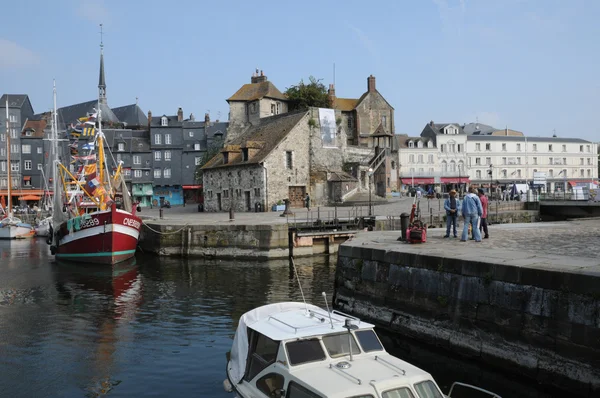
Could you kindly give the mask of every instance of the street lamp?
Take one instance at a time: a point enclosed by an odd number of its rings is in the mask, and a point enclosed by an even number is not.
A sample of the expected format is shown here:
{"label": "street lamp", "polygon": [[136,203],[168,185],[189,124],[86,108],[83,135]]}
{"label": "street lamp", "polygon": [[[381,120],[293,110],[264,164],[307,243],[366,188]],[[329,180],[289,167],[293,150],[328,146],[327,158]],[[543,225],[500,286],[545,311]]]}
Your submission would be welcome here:
{"label": "street lamp", "polygon": [[489,187],[490,199],[492,194],[492,189],[493,171],[493,164],[491,164],[490,163],[488,172],[490,179],[490,183]]}
{"label": "street lamp", "polygon": [[371,217],[372,215],[372,196],[371,181],[373,173],[373,169],[371,168],[368,169],[369,183],[369,205],[368,216]]}
{"label": "street lamp", "polygon": [[461,172],[462,164],[460,163],[458,164],[459,182],[459,188],[460,196],[463,196],[463,187],[461,179]]}

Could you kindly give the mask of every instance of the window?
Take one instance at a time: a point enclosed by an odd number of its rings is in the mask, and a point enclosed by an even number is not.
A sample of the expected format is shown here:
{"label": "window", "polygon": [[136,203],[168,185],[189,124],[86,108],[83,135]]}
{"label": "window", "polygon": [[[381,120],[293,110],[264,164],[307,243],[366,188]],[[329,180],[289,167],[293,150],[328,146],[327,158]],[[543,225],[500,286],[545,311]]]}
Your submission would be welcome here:
{"label": "window", "polygon": [[451,161],[449,165],[449,172],[455,172],[456,170],[456,163],[453,161]]}
{"label": "window", "polygon": [[134,177],[137,178],[141,178],[142,176],[142,170],[134,170]]}
{"label": "window", "polygon": [[165,143],[166,145],[170,145],[171,143],[171,134],[165,134]]}
{"label": "window", "polygon": [[17,130],[15,128],[11,128],[11,138],[17,139],[15,138],[17,138]]}
{"label": "window", "polygon": [[201,164],[202,158],[201,156],[198,156],[194,158],[195,162],[196,167],[197,166]]}
{"label": "window", "polygon": [[387,125],[387,116],[385,115],[383,115],[381,119],[381,122],[384,127],[388,126]]}
{"label": "window", "polygon": [[347,125],[348,129],[352,129],[353,127],[353,119],[350,117],[348,117]]}
{"label": "window", "polygon": [[410,154],[409,157],[409,163],[414,163],[414,154]]}
{"label": "window", "polygon": [[[279,346],[279,342],[273,340],[255,331],[250,331],[248,338],[250,342],[250,349],[248,355],[248,368],[245,378],[248,381],[252,380],[255,376],[268,366],[275,362]],[[223,193],[224,198],[228,197],[228,190],[224,190]]]}
{"label": "window", "polygon": [[321,396],[298,384],[296,382],[290,381],[288,388],[288,392],[285,398],[322,398]]}
{"label": "window", "polygon": [[19,153],[19,145],[17,144],[11,144],[11,153]]}
{"label": "window", "polygon": [[434,163],[434,156],[433,154],[429,154],[428,157],[428,163],[430,163],[430,164]]}
{"label": "window", "polygon": [[414,143],[413,141],[409,141],[408,145],[410,149],[411,148],[414,148]]}
{"label": "window", "polygon": [[464,144],[458,144],[458,152],[460,153],[464,152]]}
{"label": "window", "polygon": [[292,366],[310,362],[320,361],[325,360],[326,356],[318,339],[314,338],[312,339],[300,340],[286,343],[286,348],[290,363]]}
{"label": "window", "polygon": [[163,173],[164,178],[171,178],[171,169],[169,168],[165,168]]}
{"label": "window", "polygon": [[553,171],[551,168],[548,172],[548,175],[549,177],[553,177]]}
{"label": "window", "polygon": [[567,147],[564,143],[562,146],[562,152],[566,152],[567,151]]}
{"label": "window", "polygon": [[256,383],[256,387],[264,394],[268,397],[280,396],[276,394],[277,390],[283,390],[285,380],[283,376],[277,373],[270,373],[258,379]]}
{"label": "window", "polygon": [[581,169],[580,172],[580,177],[584,177],[584,169]]}
{"label": "window", "polygon": [[168,126],[168,121],[167,117],[163,116],[161,119],[161,126]]}
{"label": "window", "polygon": [[161,160],[161,151],[154,151],[154,160],[159,161]]}
{"label": "window", "polygon": [[248,161],[249,159],[249,152],[248,148],[242,148],[242,161]]}
{"label": "window", "polygon": [[37,166],[37,170],[42,170],[43,166],[41,163],[38,163]]}
{"label": "window", "polygon": [[[335,358],[346,355],[350,353],[349,342],[349,337],[348,333],[338,333],[340,334],[335,334],[323,336],[322,340],[325,347],[331,358]],[[354,337],[352,335],[351,340],[351,349],[353,354],[359,354],[360,350],[358,346]]]}
{"label": "window", "polygon": [[0,180],[0,187],[6,187],[7,185],[7,179],[4,179],[4,178]]}
{"label": "window", "polygon": [[591,152],[591,146],[590,145],[586,145],[586,148],[587,152]]}
{"label": "window", "polygon": [[533,164],[536,165],[537,163],[537,157],[533,157],[532,160]]}
{"label": "window", "polygon": [[397,388],[392,390],[387,391],[382,394],[382,398],[414,398],[414,396],[408,387],[401,387],[401,388]]}
{"label": "window", "polygon": [[30,160],[25,160],[24,163],[24,170],[31,170],[32,168],[32,161]]}
{"label": "window", "polygon": [[161,169],[156,168],[155,170],[154,168],[154,178],[161,178]]}
{"label": "window", "polygon": [[418,141],[417,143],[417,147],[419,148],[423,148],[423,143],[422,141]]}
{"label": "window", "polygon": [[43,150],[43,148],[41,147],[37,147],[37,154],[42,154]]}
{"label": "window", "polygon": [[156,134],[155,136],[155,140],[154,141],[155,145],[161,145],[161,136],[160,134]]}
{"label": "window", "polygon": [[6,161],[0,161],[0,171],[2,172],[6,172]]}
{"label": "window", "polygon": [[29,177],[24,177],[24,186],[32,186],[31,182],[31,178]]}
{"label": "window", "polygon": [[271,115],[275,115],[276,113],[276,107],[275,103],[271,103]]}
{"label": "window", "polygon": [[357,337],[361,347],[364,352],[380,351],[384,349],[383,348],[377,336],[373,330],[364,330],[360,331],[356,331],[355,336]]}
{"label": "window", "polygon": [[491,145],[490,143],[486,143],[485,145],[486,151],[490,151],[491,149]]}
{"label": "window", "polygon": [[17,115],[11,114],[13,115],[9,115],[9,122],[11,123],[15,123],[17,121],[16,116]]}
{"label": "window", "polygon": [[475,148],[476,151],[481,151],[481,145],[480,143],[476,143]]}
{"label": "window", "polygon": [[117,163],[121,162],[122,160],[122,156],[121,154],[117,154],[116,159]]}
{"label": "window", "polygon": [[125,143],[120,142],[119,144],[118,142],[118,151],[125,151]]}
{"label": "window", "polygon": [[127,168],[125,168],[124,171],[124,175],[130,177],[131,175],[131,169]]}
{"label": "window", "polygon": [[506,151],[506,143],[502,143],[502,151]]}
{"label": "window", "polygon": [[475,157],[475,164],[477,165],[481,165],[481,158],[477,157],[476,159]]}
{"label": "window", "polygon": [[19,161],[11,161],[11,171],[14,172],[18,172],[20,168]]}
{"label": "window", "polygon": [[445,144],[441,144],[440,147],[440,152],[443,153],[446,151],[446,146]]}
{"label": "window", "polygon": [[0,141],[4,142],[6,140],[5,136],[6,138],[5,134],[0,134]]}
{"label": "window", "polygon": [[580,165],[583,165],[584,163],[584,158],[580,158]]}
{"label": "window", "polygon": [[136,165],[140,165],[141,163],[141,156],[139,155],[134,155],[133,158],[133,164]]}
{"label": "window", "polygon": [[589,168],[587,171],[587,177],[591,177],[591,171]]}
{"label": "window", "polygon": [[285,156],[286,164],[286,168],[288,169],[292,169],[293,167],[292,156],[292,152],[290,151],[286,151]]}
{"label": "window", "polygon": [[503,169],[501,175],[502,173],[502,177],[505,178],[507,177],[507,170],[505,169]]}
{"label": "window", "polygon": [[521,171],[519,168],[517,171],[517,177],[519,177],[520,179],[521,175]]}
{"label": "window", "polygon": [[521,157],[517,157],[516,160],[517,160],[517,164],[521,164]]}
{"label": "window", "polygon": [[491,157],[486,157],[486,163],[484,164],[489,165],[491,165],[492,164],[491,159]]}
{"label": "window", "polygon": [[261,193],[260,188],[254,188],[254,196],[256,197],[260,197],[260,191]]}
{"label": "window", "polygon": [[194,132],[193,131],[189,131],[188,133],[189,137],[194,137]]}
{"label": "window", "polygon": [[30,154],[31,152],[31,145],[27,145],[23,144],[21,150],[22,148],[22,153],[25,154]]}
{"label": "window", "polygon": [[481,179],[481,170],[477,170],[476,173],[476,177],[477,179]]}
{"label": "window", "polygon": [[537,144],[533,144],[533,151],[536,152],[537,152]]}
{"label": "window", "polygon": [[423,163],[423,156],[424,155],[420,154],[418,156],[418,163]]}
{"label": "window", "polygon": [[33,135],[32,131],[28,129],[25,134],[26,134],[27,137],[31,137]]}
{"label": "window", "polygon": [[549,151],[550,152],[554,151],[553,150],[553,148],[552,144],[550,144],[548,145]]}
{"label": "window", "polygon": [[1,149],[0,147],[0,156],[6,156],[6,148],[2,147]]}
{"label": "window", "polygon": [[519,143],[517,143],[517,151],[521,151],[521,144]]}
{"label": "window", "polygon": [[580,145],[580,152],[584,152],[584,145]]}
{"label": "window", "polygon": [[502,164],[506,165],[507,163],[507,159],[508,158],[504,157],[502,159]]}
{"label": "window", "polygon": [[171,159],[171,151],[165,151],[164,154],[164,160],[166,161],[170,161]]}
{"label": "window", "polygon": [[443,398],[439,390],[433,382],[429,380],[419,383],[415,384],[414,387],[419,397],[420,398]]}
{"label": "window", "polygon": [[587,158],[587,165],[592,165],[592,158]]}
{"label": "window", "polygon": [[227,189],[223,191],[223,198],[227,199],[228,197],[229,199],[229,189],[228,191]]}
{"label": "window", "polygon": [[432,141],[428,141],[427,146],[429,148],[433,148],[433,143]]}
{"label": "window", "polygon": [[201,148],[200,149],[200,145],[199,143],[195,143],[194,146],[194,150],[200,150]]}

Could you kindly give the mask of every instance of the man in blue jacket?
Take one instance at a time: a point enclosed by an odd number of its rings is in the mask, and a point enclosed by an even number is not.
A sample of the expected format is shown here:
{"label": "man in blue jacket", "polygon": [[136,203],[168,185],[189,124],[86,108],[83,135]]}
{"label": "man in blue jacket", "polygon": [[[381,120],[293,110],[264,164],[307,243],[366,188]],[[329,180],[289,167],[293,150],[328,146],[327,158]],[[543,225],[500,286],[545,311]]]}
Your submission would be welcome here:
{"label": "man in blue jacket", "polygon": [[450,235],[450,231],[452,225],[453,227],[453,234],[456,239],[457,235],[457,224],[458,216],[460,212],[461,206],[460,200],[456,196],[456,191],[452,189],[449,193],[449,198],[446,199],[444,203],[444,207],[446,211],[446,233],[444,238],[448,238]]}
{"label": "man in blue jacket", "polygon": [[477,242],[481,242],[481,235],[478,226],[478,222],[483,212],[481,201],[475,193],[475,189],[471,187],[468,194],[465,197],[462,204],[462,214],[465,221],[463,231],[461,237],[461,242],[466,242],[468,238],[469,226],[470,224],[472,227],[473,238]]}

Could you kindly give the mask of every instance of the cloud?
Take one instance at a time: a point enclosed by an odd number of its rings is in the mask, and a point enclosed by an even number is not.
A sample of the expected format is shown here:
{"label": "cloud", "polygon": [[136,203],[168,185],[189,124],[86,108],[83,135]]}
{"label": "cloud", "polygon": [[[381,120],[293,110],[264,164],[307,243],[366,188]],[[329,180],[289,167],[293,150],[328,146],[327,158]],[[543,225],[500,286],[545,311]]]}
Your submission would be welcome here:
{"label": "cloud", "polygon": [[381,59],[379,52],[376,47],[376,44],[360,29],[348,23],[349,28],[353,31],[362,45],[370,54],[374,58],[378,61],[382,60]]}
{"label": "cloud", "polygon": [[77,11],[77,15],[90,21],[98,24],[106,22],[109,18],[109,13],[102,0],[91,1],[89,0],[82,0],[79,4]]}
{"label": "cloud", "polygon": [[38,64],[40,61],[39,55],[23,47],[16,43],[9,40],[0,38],[0,55],[0,69],[15,68],[19,68]]}

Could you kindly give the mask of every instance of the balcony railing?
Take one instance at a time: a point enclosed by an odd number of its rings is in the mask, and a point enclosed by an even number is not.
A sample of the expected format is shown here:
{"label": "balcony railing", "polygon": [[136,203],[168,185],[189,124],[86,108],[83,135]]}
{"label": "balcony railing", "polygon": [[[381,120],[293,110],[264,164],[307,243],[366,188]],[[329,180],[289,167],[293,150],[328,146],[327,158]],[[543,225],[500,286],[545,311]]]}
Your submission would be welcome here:
{"label": "balcony railing", "polygon": [[409,178],[413,177],[417,178],[428,177],[456,177],[469,178],[469,173],[465,172],[451,171],[436,171],[432,172],[422,171],[424,172],[415,171],[411,173],[410,171],[401,171],[400,176],[402,178]]}

